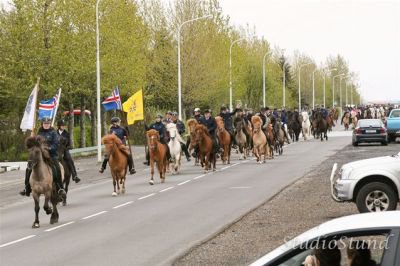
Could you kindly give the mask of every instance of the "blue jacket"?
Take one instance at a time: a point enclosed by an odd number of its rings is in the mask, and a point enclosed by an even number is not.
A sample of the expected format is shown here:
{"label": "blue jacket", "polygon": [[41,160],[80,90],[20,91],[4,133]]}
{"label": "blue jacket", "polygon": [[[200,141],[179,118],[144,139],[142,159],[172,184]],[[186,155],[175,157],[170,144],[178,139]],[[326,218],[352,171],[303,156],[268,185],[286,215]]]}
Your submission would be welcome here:
{"label": "blue jacket", "polygon": [[177,120],[173,123],[175,123],[179,134],[181,135],[185,133],[185,126],[183,122],[179,120]]}
{"label": "blue jacket", "polygon": [[58,150],[59,140],[59,136],[54,128],[46,129],[45,129],[42,127],[40,127],[37,134],[45,138],[46,142],[47,145],[49,149],[49,153],[52,158],[58,158]]}
{"label": "blue jacket", "polygon": [[127,131],[123,128],[118,126],[111,126],[109,133],[110,134],[115,134],[121,140],[123,144],[126,144],[126,140],[125,137],[128,137]]}
{"label": "blue jacket", "polygon": [[204,116],[199,123],[202,124],[206,126],[210,135],[213,136],[215,135],[216,123],[215,118],[211,117],[208,119],[207,120]]}
{"label": "blue jacket", "polygon": [[158,131],[160,136],[160,140],[163,141],[166,136],[166,130],[165,125],[161,122],[156,122],[152,124],[151,124],[148,129],[153,129]]}

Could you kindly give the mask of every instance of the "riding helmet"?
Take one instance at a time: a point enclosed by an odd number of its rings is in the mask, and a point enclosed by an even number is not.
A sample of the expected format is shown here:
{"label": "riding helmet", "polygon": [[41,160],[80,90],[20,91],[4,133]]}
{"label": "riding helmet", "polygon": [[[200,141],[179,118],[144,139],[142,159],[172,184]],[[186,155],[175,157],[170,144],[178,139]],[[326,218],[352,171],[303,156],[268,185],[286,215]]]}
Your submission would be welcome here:
{"label": "riding helmet", "polygon": [[161,118],[162,120],[163,116],[161,114],[157,114],[156,117],[157,118]]}
{"label": "riding helmet", "polygon": [[200,108],[196,108],[195,107],[194,112],[200,112]]}
{"label": "riding helmet", "polygon": [[117,123],[121,121],[119,117],[115,117],[111,118],[111,123]]}
{"label": "riding helmet", "polygon": [[45,117],[41,118],[41,120],[42,123],[48,122],[51,122],[51,118],[49,117]]}
{"label": "riding helmet", "polygon": [[60,119],[59,121],[58,119],[57,126],[65,126],[65,122],[64,119]]}
{"label": "riding helmet", "polygon": [[172,116],[177,117],[178,115],[178,113],[174,111],[173,113],[172,111]]}

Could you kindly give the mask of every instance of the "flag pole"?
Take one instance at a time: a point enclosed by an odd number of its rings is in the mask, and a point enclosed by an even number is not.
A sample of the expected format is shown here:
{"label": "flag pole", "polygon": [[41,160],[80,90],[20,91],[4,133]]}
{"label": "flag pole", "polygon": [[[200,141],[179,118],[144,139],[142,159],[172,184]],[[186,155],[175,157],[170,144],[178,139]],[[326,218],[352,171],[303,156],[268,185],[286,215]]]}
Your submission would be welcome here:
{"label": "flag pole", "polygon": [[52,114],[52,122],[51,126],[53,127],[54,125],[56,116],[58,109],[60,101],[61,93],[61,88],[59,88],[59,94],[58,92],[56,107],[55,105],[54,112]]}
{"label": "flag pole", "polygon": [[148,145],[147,147],[148,142],[147,137],[146,131],[147,132],[146,128],[147,126],[145,112],[145,106],[144,93],[144,89],[142,86],[142,96],[143,110],[143,114],[144,130],[145,141],[144,146],[145,150],[145,154],[147,154],[148,150]]}
{"label": "flag pole", "polygon": [[37,80],[37,82],[35,86],[36,88],[36,92],[35,90],[36,96],[36,100],[34,114],[33,124],[32,127],[31,136],[35,136],[35,132],[36,116],[36,107],[38,106],[37,101],[38,103],[38,93],[39,89],[40,77],[38,77]]}
{"label": "flag pole", "polygon": [[118,86],[116,87],[120,90],[119,91],[121,106],[121,110],[120,110],[122,118],[122,121],[125,125],[126,123],[127,131],[126,129],[127,133],[127,142],[129,149],[131,156],[132,154],[132,158],[133,160],[133,155],[129,139],[130,134],[129,133],[129,128],[128,130],[129,124],[128,126],[126,115],[127,117],[127,113],[125,114],[123,113],[125,113],[122,106],[121,95],[121,91],[120,86]]}

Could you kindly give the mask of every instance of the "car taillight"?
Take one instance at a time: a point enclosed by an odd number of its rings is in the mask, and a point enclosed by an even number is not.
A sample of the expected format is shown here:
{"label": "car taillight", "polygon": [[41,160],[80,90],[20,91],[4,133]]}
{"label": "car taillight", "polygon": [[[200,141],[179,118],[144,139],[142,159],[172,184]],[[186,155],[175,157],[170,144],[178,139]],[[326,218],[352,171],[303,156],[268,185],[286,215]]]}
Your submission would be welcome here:
{"label": "car taillight", "polygon": [[380,129],[380,133],[385,133],[386,132],[386,128],[381,127],[383,128]]}
{"label": "car taillight", "polygon": [[362,132],[361,128],[357,128],[356,130],[356,134],[362,134]]}

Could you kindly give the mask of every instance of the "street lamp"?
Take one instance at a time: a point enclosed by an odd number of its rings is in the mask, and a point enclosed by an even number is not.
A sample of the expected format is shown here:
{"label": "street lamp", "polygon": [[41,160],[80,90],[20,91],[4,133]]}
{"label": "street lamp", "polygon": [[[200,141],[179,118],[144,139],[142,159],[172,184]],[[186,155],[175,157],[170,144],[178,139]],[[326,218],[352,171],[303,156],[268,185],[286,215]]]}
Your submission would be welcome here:
{"label": "street lamp", "polygon": [[342,104],[342,92],[341,83],[342,79],[346,79],[350,76],[345,75],[347,76],[340,77],[339,90],[339,95],[340,93],[339,98],[340,107],[343,109]]}
{"label": "street lamp", "polygon": [[232,48],[234,44],[245,39],[246,38],[239,38],[232,42],[231,41],[230,50],[230,59],[229,63],[230,77],[230,111],[234,110],[233,109],[232,98]]}
{"label": "street lamp", "polygon": [[100,61],[99,40],[99,4],[100,0],[97,0],[96,5],[96,80],[97,112],[97,158],[98,162],[101,162],[101,126],[100,97]]}
{"label": "street lamp", "polygon": [[212,18],[212,15],[208,15],[204,16],[192,19],[185,21],[179,25],[178,30],[178,38],[177,36],[178,42],[178,105],[179,119],[182,120],[182,100],[181,81],[181,69],[180,50],[180,44],[181,30],[184,25],[201,19]]}
{"label": "street lamp", "polygon": [[[326,74],[328,73],[324,72],[323,78],[324,82],[323,95],[323,103],[325,109],[326,107]],[[330,73],[331,73],[331,72],[336,70],[336,68],[331,68],[333,69],[330,69],[326,72]]]}
{"label": "street lamp", "polygon": [[263,107],[267,106],[266,105],[266,71],[265,67],[266,69],[266,64],[265,59],[266,61],[266,56],[267,56],[269,52],[266,52],[263,57]]}
{"label": "street lamp", "polygon": [[284,108],[286,106],[285,101],[286,101],[285,98],[285,86],[286,74],[285,67],[287,63],[288,65],[288,61],[286,61],[283,65],[283,70],[282,68],[283,74],[283,100],[282,98],[283,102],[282,104],[283,104],[282,108]]}
{"label": "street lamp", "polygon": [[332,87],[332,106],[334,109],[335,105],[335,82],[334,82],[336,77],[339,77],[345,75],[344,73],[342,74],[337,75],[332,78],[332,84],[333,82]]}
{"label": "street lamp", "polygon": [[301,68],[305,66],[309,65],[312,63],[309,63],[301,65],[300,64],[298,72],[299,78],[298,96],[298,102],[299,108],[299,112],[301,112]]}
{"label": "street lamp", "polygon": [[313,85],[311,86],[313,86],[312,95],[312,108],[314,111],[315,105],[315,73],[318,69],[316,68],[312,73],[312,81]]}

